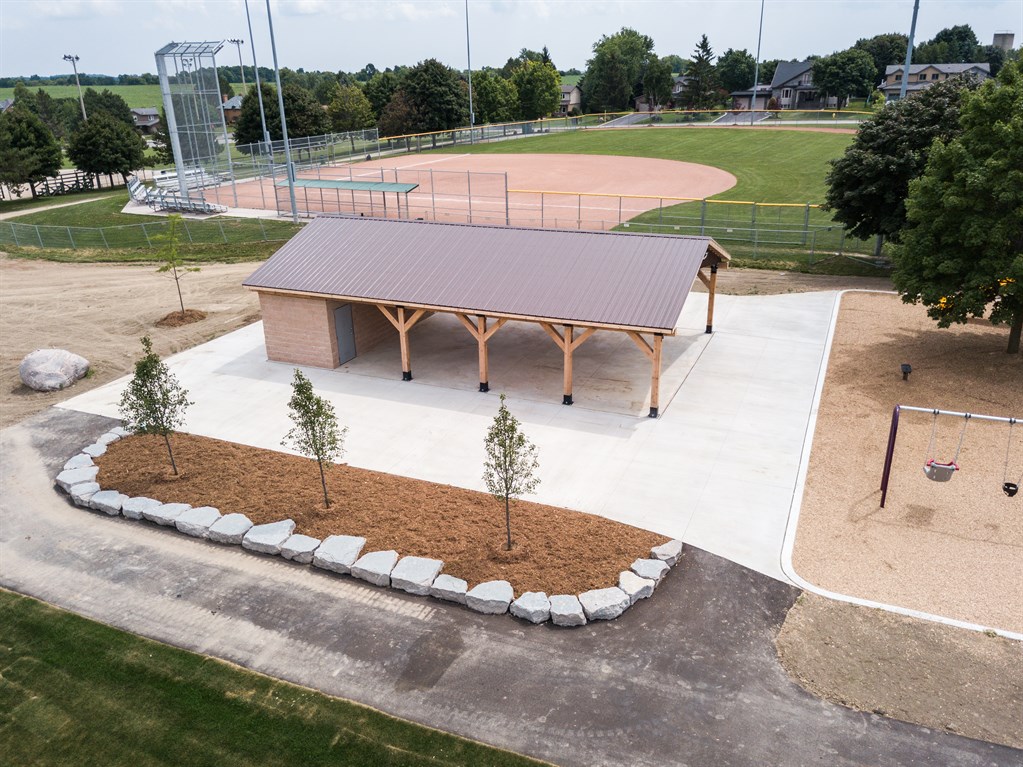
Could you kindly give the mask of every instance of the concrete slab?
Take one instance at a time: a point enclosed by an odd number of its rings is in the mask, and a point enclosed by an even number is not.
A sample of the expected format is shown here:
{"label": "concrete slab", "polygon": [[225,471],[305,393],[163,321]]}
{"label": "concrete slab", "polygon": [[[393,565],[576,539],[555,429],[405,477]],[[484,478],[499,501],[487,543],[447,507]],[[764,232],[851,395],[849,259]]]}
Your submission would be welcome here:
{"label": "concrete slab", "polygon": [[[333,403],[342,423],[349,427],[346,459],[351,465],[480,490],[484,435],[497,409],[499,392],[508,394],[509,406],[539,450],[541,483],[533,499],[607,517],[679,539],[780,580],[787,580],[779,564],[784,534],[837,292],[764,296],[718,296],[714,335],[704,335],[706,294],[691,294],[679,322],[680,338],[665,340],[666,374],[660,419],[645,418],[649,371],[646,358],[620,334],[598,332],[577,350],[575,406],[561,406],[561,354],[539,329],[512,322],[492,337],[490,394],[479,394],[476,348],[468,331],[437,314],[411,331],[413,382],[402,382],[397,348],[382,345],[337,370],[303,369],[319,393]],[[193,397],[185,431],[275,450],[290,427],[287,410],[293,366],[266,361],[261,325],[257,323],[166,360]],[[126,378],[65,401],[63,408],[114,418]]]}

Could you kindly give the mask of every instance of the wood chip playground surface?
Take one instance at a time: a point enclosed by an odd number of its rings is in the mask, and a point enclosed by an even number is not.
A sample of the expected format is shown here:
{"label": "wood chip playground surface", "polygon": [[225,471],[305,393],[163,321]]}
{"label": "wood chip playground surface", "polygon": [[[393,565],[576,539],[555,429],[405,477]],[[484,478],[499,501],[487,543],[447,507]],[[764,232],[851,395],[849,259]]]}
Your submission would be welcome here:
{"label": "wood chip playground surface", "polygon": [[[1010,499],[1002,491],[1009,428],[1006,424],[970,421],[955,475],[948,483],[931,482],[923,474],[933,420],[928,414],[902,412],[886,508],[880,509],[880,483],[892,409],[898,404],[1018,418],[1023,410],[1023,356],[1005,354],[1009,329],[980,321],[940,330],[920,306],[904,305],[896,295],[847,292],[842,301],[816,426],[793,557],[796,572],[811,583],[830,591],[1015,632],[1023,632],[1023,492]],[[933,458],[946,461],[954,455],[964,420],[944,417],[938,419]],[[1015,427],[1009,452],[1009,481],[1016,482],[1023,473],[1023,428]],[[913,365],[908,381],[901,380],[900,363]]]}

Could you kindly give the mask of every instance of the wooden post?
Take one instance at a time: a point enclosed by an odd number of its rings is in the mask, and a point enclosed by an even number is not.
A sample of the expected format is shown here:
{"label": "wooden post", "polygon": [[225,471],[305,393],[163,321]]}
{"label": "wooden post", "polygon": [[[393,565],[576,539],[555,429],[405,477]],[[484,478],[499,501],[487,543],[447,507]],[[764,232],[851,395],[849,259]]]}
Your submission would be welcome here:
{"label": "wooden post", "polygon": [[408,329],[406,325],[405,311],[404,307],[399,306],[397,309],[398,318],[402,369],[402,381],[411,381],[412,377],[408,336]]}
{"label": "wooden post", "polygon": [[573,405],[573,399],[572,392],[573,386],[573,376],[572,353],[574,348],[573,343],[573,339],[574,329],[572,325],[565,325],[563,349],[564,353],[563,401],[563,405]]}
{"label": "wooden post", "polygon": [[654,335],[654,340],[652,360],[652,372],[650,402],[651,401],[649,417],[654,418],[658,418],[659,406],[659,389],[661,369],[662,354],[663,334],[657,334]]}
{"label": "wooden post", "polygon": [[713,332],[713,322],[714,306],[716,291],[716,284],[718,269],[718,264],[714,262],[711,266],[711,276],[709,280],[708,289],[709,293],[708,302],[706,333],[709,334]]}
{"label": "wooden post", "polygon": [[481,315],[477,317],[477,335],[479,350],[479,362],[480,376],[479,391],[484,393],[489,391],[489,367],[487,337],[487,318]]}

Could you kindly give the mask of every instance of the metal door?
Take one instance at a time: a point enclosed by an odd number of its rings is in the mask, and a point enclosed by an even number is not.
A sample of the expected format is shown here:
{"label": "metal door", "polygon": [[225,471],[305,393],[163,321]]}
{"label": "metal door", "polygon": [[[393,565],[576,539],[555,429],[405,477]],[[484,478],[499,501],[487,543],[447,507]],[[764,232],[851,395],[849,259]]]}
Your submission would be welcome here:
{"label": "metal door", "polygon": [[346,304],[334,309],[335,331],[338,345],[339,365],[344,364],[356,357],[356,347],[351,304]]}

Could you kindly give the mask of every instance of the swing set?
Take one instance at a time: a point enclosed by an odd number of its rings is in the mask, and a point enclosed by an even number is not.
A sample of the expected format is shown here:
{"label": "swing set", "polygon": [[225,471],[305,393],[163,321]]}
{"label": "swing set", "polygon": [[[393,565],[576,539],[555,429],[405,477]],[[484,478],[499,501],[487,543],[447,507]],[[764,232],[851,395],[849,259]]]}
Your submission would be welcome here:
{"label": "swing set", "polygon": [[[933,418],[930,438],[923,470],[926,477],[932,481],[941,482],[948,482],[960,468],[958,461],[970,421],[975,419],[1009,424],[1003,472],[1002,490],[1009,499],[1016,496],[1023,481],[1023,474],[1014,482],[1010,481],[1008,474],[1013,431],[1014,426],[1023,420],[1019,418],[993,416],[897,405],[893,409],[881,483],[881,508],[885,507],[901,411],[908,411],[931,414]],[[938,416],[944,416],[963,419],[956,450],[951,460],[945,461],[936,460],[934,450]]]}

